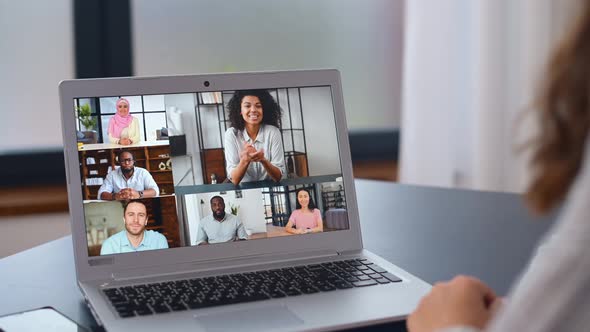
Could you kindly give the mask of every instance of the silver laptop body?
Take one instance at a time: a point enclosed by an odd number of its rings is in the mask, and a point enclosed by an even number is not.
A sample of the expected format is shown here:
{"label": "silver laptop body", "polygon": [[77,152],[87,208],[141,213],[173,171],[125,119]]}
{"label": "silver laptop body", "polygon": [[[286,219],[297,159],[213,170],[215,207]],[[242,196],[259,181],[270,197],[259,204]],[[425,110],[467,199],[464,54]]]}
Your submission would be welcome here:
{"label": "silver laptop body", "polygon": [[[196,331],[237,329],[243,331],[317,331],[349,328],[404,319],[431,286],[363,248],[339,72],[335,69],[293,71],[236,73],[179,76],[91,79],[62,81],[59,86],[69,201],[77,278],[80,289],[98,323],[109,331]],[[122,318],[108,301],[103,290],[120,287],[318,264],[360,258],[366,258],[403,280],[398,282],[220,306]],[[206,170],[211,165],[205,159],[210,146],[223,147],[223,136],[229,125],[225,108],[233,92],[247,89],[264,89],[270,91],[284,112],[282,122],[283,146],[286,161],[284,178],[277,184],[270,181],[246,183],[237,186],[212,180]],[[95,179],[111,171],[117,171],[115,154],[122,148],[135,149],[137,158],[159,184],[161,198],[150,202],[152,214],[161,214],[152,224],[154,230],[166,236],[170,248],[100,256],[97,250],[122,222],[117,216],[106,216],[122,209],[116,201],[101,202],[94,194],[104,180]],[[255,194],[263,198],[260,204],[260,220],[250,220],[246,211],[252,204],[235,204],[248,233],[248,240],[196,246],[200,220],[210,211],[208,198],[214,194],[223,196],[227,201],[236,202]],[[322,211],[324,232],[292,236],[282,233],[287,213],[295,209],[285,202],[294,199],[290,189],[308,185],[312,188]],[[143,126],[141,142],[134,146],[119,146],[107,142],[109,120],[116,113],[111,107],[120,96],[131,103],[130,111]],[[88,103],[98,122],[98,141],[84,142],[84,128],[76,108]],[[174,202],[178,229],[166,230],[167,215],[162,212],[167,201]],[[331,200],[331,194],[343,193],[339,204]],[[214,128],[212,138],[203,138],[207,128]],[[210,117],[216,117],[221,121],[202,125]],[[325,164],[335,165],[337,172],[330,171]],[[284,216],[282,222],[277,211],[280,207]],[[106,226],[110,218],[115,219],[112,226]],[[162,131],[168,131],[168,137],[162,138]],[[275,202],[280,195],[283,200],[280,204]],[[326,145],[331,151],[321,152]],[[230,208],[226,202],[226,213],[230,213]],[[257,234],[259,228],[267,230]]]}

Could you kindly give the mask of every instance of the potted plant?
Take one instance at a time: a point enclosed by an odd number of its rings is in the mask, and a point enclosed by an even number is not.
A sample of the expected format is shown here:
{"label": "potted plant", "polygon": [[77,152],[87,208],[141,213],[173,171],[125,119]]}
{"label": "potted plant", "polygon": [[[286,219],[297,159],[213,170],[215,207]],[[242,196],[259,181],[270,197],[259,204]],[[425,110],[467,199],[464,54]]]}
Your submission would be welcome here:
{"label": "potted plant", "polygon": [[232,215],[236,216],[238,215],[239,207],[241,206],[237,205],[238,206],[231,204],[230,206],[231,214],[234,214]]}
{"label": "potted plant", "polygon": [[96,124],[96,119],[91,115],[92,111],[89,103],[74,107],[77,113],[77,116],[82,126],[84,127],[85,131],[81,131],[84,137],[79,137],[79,141],[82,141],[86,143],[97,143],[98,139],[97,132],[93,129]]}

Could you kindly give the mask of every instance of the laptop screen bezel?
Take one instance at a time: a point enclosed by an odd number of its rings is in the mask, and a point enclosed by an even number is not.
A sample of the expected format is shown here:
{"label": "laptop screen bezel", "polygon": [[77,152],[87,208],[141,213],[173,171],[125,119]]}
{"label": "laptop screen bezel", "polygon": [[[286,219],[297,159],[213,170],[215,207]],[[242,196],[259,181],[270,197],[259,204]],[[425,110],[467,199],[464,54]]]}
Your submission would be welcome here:
{"label": "laptop screen bezel", "polygon": [[[363,247],[353,177],[352,166],[339,71],[333,69],[292,71],[231,73],[196,75],[68,80],[61,82],[59,86],[62,119],[65,162],[73,241],[77,275],[80,281],[110,278],[120,273],[126,273],[131,276],[144,274],[144,269],[152,269],[178,271],[178,266],[190,266],[190,269],[198,270],[200,264],[214,264],[218,260],[226,261],[242,257],[259,258],[261,263],[274,257],[288,254],[305,256],[312,252],[339,252],[359,250]],[[252,89],[259,89],[305,87],[329,86],[331,90],[339,153],[347,204],[349,229],[301,236],[280,237],[253,241],[243,241],[211,246],[189,246],[164,250],[159,250],[95,257],[89,257],[83,206],[81,179],[76,138],[74,99],[78,98],[127,95],[171,94]],[[209,81],[208,87],[203,83]]]}

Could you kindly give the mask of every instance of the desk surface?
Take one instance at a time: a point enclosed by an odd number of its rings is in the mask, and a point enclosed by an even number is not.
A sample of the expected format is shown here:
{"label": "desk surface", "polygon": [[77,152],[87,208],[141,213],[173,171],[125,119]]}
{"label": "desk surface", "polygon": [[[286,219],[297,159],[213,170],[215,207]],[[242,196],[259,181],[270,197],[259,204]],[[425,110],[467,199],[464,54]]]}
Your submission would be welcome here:
{"label": "desk surface", "polygon": [[[501,294],[506,293],[511,283],[524,267],[538,240],[551,224],[551,220],[535,220],[529,216],[519,196],[512,194],[406,186],[392,183],[361,180],[356,180],[356,184],[364,246],[374,252],[430,283],[448,279],[459,273],[473,275],[481,278]],[[74,269],[71,237],[68,236],[0,260],[0,273],[3,281],[0,285],[0,293],[3,299],[0,303],[0,315],[45,306],[52,306],[83,325],[90,326],[95,324],[77,288]]]}

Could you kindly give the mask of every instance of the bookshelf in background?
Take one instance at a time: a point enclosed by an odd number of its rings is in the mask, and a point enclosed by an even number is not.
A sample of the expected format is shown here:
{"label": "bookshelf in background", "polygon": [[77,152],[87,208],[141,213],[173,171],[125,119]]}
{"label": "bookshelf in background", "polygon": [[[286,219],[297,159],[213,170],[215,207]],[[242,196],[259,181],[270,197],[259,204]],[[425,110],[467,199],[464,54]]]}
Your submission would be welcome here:
{"label": "bookshelf in background", "polygon": [[80,169],[82,190],[84,200],[91,200],[98,199],[97,194],[100,187],[109,171],[115,170],[118,165],[116,158],[119,151],[124,149],[131,152],[134,156],[135,162],[135,166],[145,168],[152,176],[158,185],[160,191],[160,195],[169,195],[174,193],[174,189],[170,158],[170,149],[167,141],[159,141],[155,143],[147,143],[137,146],[122,147],[110,144],[92,144],[84,145],[79,152]]}

